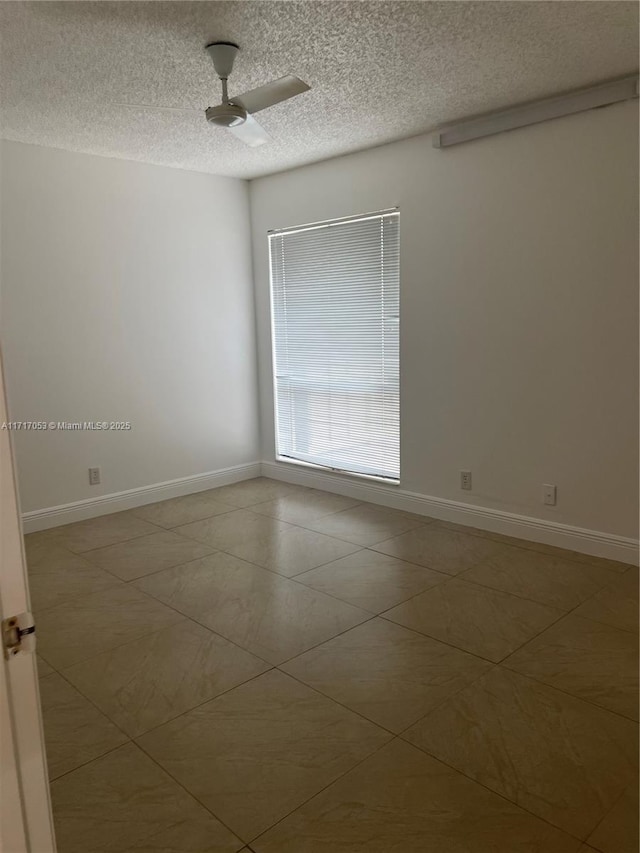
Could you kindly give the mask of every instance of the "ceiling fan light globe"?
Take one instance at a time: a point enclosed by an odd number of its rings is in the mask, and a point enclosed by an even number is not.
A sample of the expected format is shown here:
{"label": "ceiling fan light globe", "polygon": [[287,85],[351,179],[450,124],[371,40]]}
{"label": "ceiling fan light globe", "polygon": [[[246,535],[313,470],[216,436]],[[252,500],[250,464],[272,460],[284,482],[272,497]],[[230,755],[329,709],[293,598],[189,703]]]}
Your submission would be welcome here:
{"label": "ceiling fan light globe", "polygon": [[206,115],[207,121],[218,126],[227,127],[234,127],[244,123],[247,117],[247,112],[241,107],[234,104],[228,103],[213,107],[209,107],[206,111]]}

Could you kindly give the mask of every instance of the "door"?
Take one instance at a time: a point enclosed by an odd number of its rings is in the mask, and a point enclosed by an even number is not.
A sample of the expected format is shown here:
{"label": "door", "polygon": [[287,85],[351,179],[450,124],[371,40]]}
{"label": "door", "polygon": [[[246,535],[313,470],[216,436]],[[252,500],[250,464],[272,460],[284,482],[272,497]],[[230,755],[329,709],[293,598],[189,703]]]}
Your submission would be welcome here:
{"label": "door", "polygon": [[[2,654],[0,660],[0,849],[3,853],[55,853],[55,845],[42,725],[35,652],[19,652],[8,659]],[[0,615],[3,620],[30,611],[30,606],[14,467],[9,431],[1,428],[8,420],[2,364],[0,352]]]}

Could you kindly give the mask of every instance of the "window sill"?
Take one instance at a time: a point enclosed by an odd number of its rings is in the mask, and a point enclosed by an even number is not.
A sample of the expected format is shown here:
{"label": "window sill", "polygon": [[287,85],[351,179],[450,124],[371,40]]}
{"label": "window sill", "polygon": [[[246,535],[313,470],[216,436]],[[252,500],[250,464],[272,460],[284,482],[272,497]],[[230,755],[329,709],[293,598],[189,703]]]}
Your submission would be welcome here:
{"label": "window sill", "polygon": [[323,473],[335,474],[346,478],[370,481],[397,487],[401,484],[399,479],[393,479],[375,475],[347,471],[330,467],[276,455],[275,461],[279,463],[283,463],[291,466],[314,470]]}

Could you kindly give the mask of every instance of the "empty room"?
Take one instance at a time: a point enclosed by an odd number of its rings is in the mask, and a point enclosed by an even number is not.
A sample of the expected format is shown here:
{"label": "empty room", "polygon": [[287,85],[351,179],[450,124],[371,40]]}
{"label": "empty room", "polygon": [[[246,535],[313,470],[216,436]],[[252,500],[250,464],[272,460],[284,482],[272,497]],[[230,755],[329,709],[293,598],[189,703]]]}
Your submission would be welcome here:
{"label": "empty room", "polygon": [[7,853],[638,853],[638,653],[639,309],[638,3],[505,0],[226,0],[218,2],[9,2],[0,3],[0,599],[3,647],[0,693],[0,851]]}

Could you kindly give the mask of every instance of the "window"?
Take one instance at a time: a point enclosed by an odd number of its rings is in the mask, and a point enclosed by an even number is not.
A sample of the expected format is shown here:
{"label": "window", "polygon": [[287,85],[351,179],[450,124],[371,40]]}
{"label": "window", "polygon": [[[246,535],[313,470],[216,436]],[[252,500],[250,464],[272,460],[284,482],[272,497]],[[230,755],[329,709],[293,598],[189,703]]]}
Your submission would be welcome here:
{"label": "window", "polygon": [[283,460],[305,462],[341,471],[399,481],[399,212],[395,210],[273,232],[269,236],[273,335],[277,457]]}

